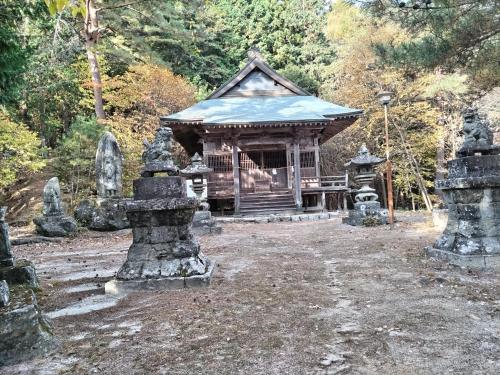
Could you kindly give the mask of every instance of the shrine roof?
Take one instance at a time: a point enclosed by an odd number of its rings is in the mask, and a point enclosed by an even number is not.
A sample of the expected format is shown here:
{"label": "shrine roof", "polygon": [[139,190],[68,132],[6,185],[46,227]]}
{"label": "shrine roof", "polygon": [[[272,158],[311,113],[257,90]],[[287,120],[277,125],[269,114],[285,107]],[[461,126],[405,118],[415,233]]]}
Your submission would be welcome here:
{"label": "shrine roof", "polygon": [[264,96],[242,97],[226,97],[204,100],[180,112],[160,118],[164,124],[185,122],[190,123],[200,123],[204,125],[245,124],[278,122],[283,123],[306,122],[327,122],[337,118],[356,117],[362,115],[362,110],[345,107],[325,101],[314,96],[306,95],[292,95],[288,96]]}

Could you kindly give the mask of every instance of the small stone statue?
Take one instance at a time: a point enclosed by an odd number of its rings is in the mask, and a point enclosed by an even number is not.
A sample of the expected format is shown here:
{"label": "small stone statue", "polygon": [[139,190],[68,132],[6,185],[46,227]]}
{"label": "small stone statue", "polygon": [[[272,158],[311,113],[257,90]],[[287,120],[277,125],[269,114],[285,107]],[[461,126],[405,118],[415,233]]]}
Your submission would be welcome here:
{"label": "small stone statue", "polygon": [[493,142],[493,134],[489,127],[489,123],[487,119],[482,118],[478,113],[477,108],[468,107],[464,112],[463,118],[464,122],[463,128],[464,138],[462,146],[457,153],[458,156],[466,156],[473,155],[477,152],[481,154],[484,152],[488,153],[488,151],[492,148]]}
{"label": "small stone statue", "polygon": [[101,138],[98,145],[95,164],[96,168],[96,178],[97,194],[100,199],[121,197],[122,193],[122,168],[123,157],[116,139],[111,132],[105,132]]}
{"label": "small stone statue", "polygon": [[57,177],[53,177],[46,184],[43,191],[43,201],[44,205],[43,210],[43,216],[38,217],[33,220],[36,226],[37,232],[42,235],[53,237],[66,236],[76,231],[77,227],[76,221],[72,217],[65,215],[61,201],[61,195],[59,181]]}
{"label": "small stone statue", "polygon": [[52,177],[47,183],[44,188],[43,193],[43,203],[44,201],[43,213],[45,216],[54,215],[59,215],[63,213],[61,203],[60,192],[60,188],[59,181],[57,177]]}
{"label": "small stone statue", "polygon": [[174,164],[172,156],[170,151],[172,146],[172,142],[171,138],[173,134],[172,130],[167,127],[159,127],[157,130],[153,143],[151,144],[145,140],[144,143],[145,149],[142,156],[145,166],[141,174],[142,177],[152,177],[157,172],[166,172],[170,176],[178,174],[178,169]]}
{"label": "small stone statue", "polygon": [[5,221],[5,214],[8,207],[0,207],[0,266],[14,266],[14,259],[12,255],[11,249],[11,245],[9,237],[8,225]]}

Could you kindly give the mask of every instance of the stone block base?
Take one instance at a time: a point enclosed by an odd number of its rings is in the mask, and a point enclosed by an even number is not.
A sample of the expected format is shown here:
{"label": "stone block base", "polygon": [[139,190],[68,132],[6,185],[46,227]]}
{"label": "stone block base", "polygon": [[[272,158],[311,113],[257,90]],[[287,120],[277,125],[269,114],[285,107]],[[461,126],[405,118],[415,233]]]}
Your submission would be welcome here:
{"label": "stone block base", "polygon": [[23,259],[18,259],[13,266],[5,267],[0,267],[0,280],[4,280],[10,285],[25,284],[32,288],[38,288],[39,286],[38,280],[34,266],[30,261]]}
{"label": "stone block base", "polygon": [[36,226],[36,230],[38,234],[49,237],[64,237],[76,232],[77,228],[77,224],[75,220],[71,217],[63,215],[58,215],[54,216],[43,216],[33,219]]}
{"label": "stone block base", "polygon": [[153,291],[158,290],[175,290],[187,288],[196,288],[209,287],[215,267],[215,265],[212,261],[208,260],[207,272],[202,275],[196,275],[188,277],[173,277],[152,279],[125,280],[113,279],[105,284],[105,294],[120,295],[136,291],[140,291],[149,290]]}
{"label": "stone block base", "polygon": [[113,231],[130,228],[130,224],[126,215],[126,211],[121,202],[126,200],[118,199],[107,199],[100,201],[83,200],[75,210],[74,214],[77,221],[83,226],[87,227],[92,230],[101,231]]}
{"label": "stone block base", "polygon": [[382,209],[366,211],[364,210],[357,209],[353,210],[349,210],[349,216],[342,219],[342,223],[347,224],[354,226],[372,226],[383,225],[387,224],[387,216],[388,218],[387,210]]}
{"label": "stone block base", "polygon": [[19,286],[11,288],[10,301],[7,306],[0,308],[0,366],[16,363],[30,359],[37,355],[48,353],[55,347],[55,343],[50,322],[40,311],[37,304],[36,298],[33,292],[30,288]]}
{"label": "stone block base", "polygon": [[218,226],[216,220],[212,218],[210,211],[196,211],[194,215],[193,220],[192,228],[193,232],[199,235],[210,234],[222,234],[222,227]]}
{"label": "stone block base", "polygon": [[431,257],[448,261],[451,264],[462,267],[478,269],[492,269],[500,272],[500,254],[494,255],[463,255],[454,253],[449,251],[437,249],[432,247],[426,247],[424,250],[427,255]]}

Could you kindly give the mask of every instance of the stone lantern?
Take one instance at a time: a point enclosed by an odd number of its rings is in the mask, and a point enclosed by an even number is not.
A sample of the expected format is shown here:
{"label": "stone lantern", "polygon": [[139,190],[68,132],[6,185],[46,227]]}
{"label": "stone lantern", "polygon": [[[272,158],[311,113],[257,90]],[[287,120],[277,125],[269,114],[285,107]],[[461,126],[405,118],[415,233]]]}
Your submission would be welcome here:
{"label": "stone lantern", "polygon": [[428,255],[446,260],[455,265],[477,268],[489,268],[500,269],[500,145],[493,145],[493,133],[489,128],[487,121],[479,116],[476,109],[470,108],[464,112],[464,139],[462,147],[457,151],[456,159],[448,161],[448,178],[436,181],[436,188],[442,190],[444,198],[448,206],[448,221],[444,232],[432,246],[425,249]]}
{"label": "stone lantern", "polygon": [[127,259],[118,272],[116,278],[105,284],[106,293],[117,294],[143,289],[171,289],[209,286],[215,264],[202,254],[198,241],[191,231],[193,217],[198,205],[198,199],[187,197],[185,179],[179,176],[171,154],[171,128],[158,128],[153,144],[145,143],[146,148],[143,154],[144,167],[140,178],[133,181],[134,200],[122,202],[126,211],[132,228],[133,242],[128,251]]}
{"label": "stone lantern", "polygon": [[[191,164],[184,169],[180,171],[181,175],[192,180],[192,189],[198,198],[200,202],[203,202],[203,193],[206,186],[204,183],[204,179],[209,173],[213,172],[213,169],[208,167],[204,164],[201,156],[197,152],[191,159]],[[200,204],[203,205],[202,210],[206,210],[210,207],[208,205]]]}
{"label": "stone lantern", "polygon": [[213,169],[205,165],[201,156],[197,152],[191,159],[191,164],[184,169],[180,171],[180,174],[192,180],[192,189],[199,201],[199,210],[195,212],[193,220],[193,227],[195,231],[200,231],[203,233],[221,233],[221,228],[217,226],[215,221],[211,216],[211,212],[209,211],[210,205],[203,199],[203,193],[206,186],[203,181],[209,173],[213,172]]}
{"label": "stone lantern", "polygon": [[358,155],[345,165],[347,167],[354,170],[355,174],[354,181],[362,186],[356,191],[354,209],[349,211],[349,217],[342,220],[346,223],[354,226],[367,225],[367,226],[385,224],[387,223],[387,214],[386,210],[381,209],[375,189],[370,186],[373,182],[376,175],[374,171],[375,166],[382,163],[385,159],[371,155],[364,143],[359,150]]}

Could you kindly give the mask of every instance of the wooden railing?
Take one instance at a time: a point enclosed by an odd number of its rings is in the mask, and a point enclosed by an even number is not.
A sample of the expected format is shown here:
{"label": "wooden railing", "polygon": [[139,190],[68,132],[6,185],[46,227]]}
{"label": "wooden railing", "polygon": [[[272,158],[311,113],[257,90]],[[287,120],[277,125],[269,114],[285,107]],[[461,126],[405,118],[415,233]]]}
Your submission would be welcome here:
{"label": "wooden railing", "polygon": [[312,177],[301,177],[301,188],[304,190],[316,190],[320,191],[337,190],[343,190],[348,188],[348,176],[347,172],[343,175],[328,176]]}

